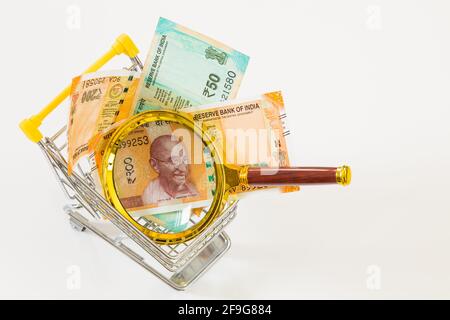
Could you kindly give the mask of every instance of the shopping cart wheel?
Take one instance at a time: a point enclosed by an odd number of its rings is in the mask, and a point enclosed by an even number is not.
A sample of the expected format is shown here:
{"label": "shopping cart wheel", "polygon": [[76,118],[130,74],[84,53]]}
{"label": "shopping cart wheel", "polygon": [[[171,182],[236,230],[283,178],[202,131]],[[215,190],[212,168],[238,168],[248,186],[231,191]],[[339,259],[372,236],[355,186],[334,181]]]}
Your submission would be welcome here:
{"label": "shopping cart wheel", "polygon": [[70,225],[75,231],[82,232],[86,230],[86,227],[82,222],[75,219],[70,215],[74,213],[74,211],[73,209],[77,207],[73,205],[65,205],[63,208],[64,212],[69,215],[69,223]]}
{"label": "shopping cart wheel", "polygon": [[74,220],[75,219],[70,218],[69,221],[70,225],[75,231],[82,232],[86,230],[86,228],[85,226],[80,224],[79,222]]}

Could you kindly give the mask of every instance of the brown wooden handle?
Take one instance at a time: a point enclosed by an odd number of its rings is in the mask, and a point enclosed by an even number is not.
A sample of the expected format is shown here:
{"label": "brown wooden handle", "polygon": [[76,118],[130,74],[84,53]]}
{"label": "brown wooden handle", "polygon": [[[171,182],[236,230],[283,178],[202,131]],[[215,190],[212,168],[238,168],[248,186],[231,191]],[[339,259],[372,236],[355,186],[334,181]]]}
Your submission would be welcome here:
{"label": "brown wooden handle", "polygon": [[270,186],[313,184],[337,184],[347,185],[350,183],[351,175],[350,168],[346,166],[340,167],[287,167],[273,168],[251,167],[248,168],[247,179],[249,185],[260,186]]}

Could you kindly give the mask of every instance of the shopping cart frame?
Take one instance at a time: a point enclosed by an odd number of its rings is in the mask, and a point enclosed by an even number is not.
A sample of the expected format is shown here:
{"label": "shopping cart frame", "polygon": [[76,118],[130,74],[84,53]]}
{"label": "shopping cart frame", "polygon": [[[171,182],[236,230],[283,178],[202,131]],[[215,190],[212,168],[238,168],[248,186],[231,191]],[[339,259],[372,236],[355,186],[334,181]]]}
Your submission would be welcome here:
{"label": "shopping cart frame", "polygon": [[[21,122],[20,127],[27,137],[41,148],[63,190],[70,202],[63,207],[73,229],[82,232],[88,230],[101,238],[171,287],[178,290],[184,290],[209,269],[230,247],[231,243],[230,239],[223,229],[236,216],[237,201],[231,201],[224,210],[216,221],[195,238],[187,242],[174,245],[159,245],[152,241],[140,231],[104,199],[95,189],[94,180],[90,171],[77,164],[73,173],[69,175],[65,156],[67,145],[66,133],[67,129],[66,124],[53,135],[47,137],[40,132],[39,128],[45,118],[65,100],[70,95],[70,86],[68,86],[37,114]],[[139,51],[129,36],[122,34],[116,39],[111,48],[83,73],[93,72],[99,69],[116,55],[124,54],[129,57],[132,63],[128,70],[142,70],[143,66],[138,56]]]}

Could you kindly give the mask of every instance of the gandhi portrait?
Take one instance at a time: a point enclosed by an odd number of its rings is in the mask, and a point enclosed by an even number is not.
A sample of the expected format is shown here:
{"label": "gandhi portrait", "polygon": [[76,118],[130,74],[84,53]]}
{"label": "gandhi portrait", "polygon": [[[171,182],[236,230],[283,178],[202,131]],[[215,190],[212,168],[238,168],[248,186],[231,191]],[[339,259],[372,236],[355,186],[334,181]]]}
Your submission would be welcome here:
{"label": "gandhi portrait", "polygon": [[161,201],[197,196],[198,192],[194,185],[189,181],[188,158],[186,149],[183,143],[171,135],[162,135],[155,139],[150,146],[150,165],[159,176],[151,180],[143,192],[142,199],[144,204],[156,203]]}

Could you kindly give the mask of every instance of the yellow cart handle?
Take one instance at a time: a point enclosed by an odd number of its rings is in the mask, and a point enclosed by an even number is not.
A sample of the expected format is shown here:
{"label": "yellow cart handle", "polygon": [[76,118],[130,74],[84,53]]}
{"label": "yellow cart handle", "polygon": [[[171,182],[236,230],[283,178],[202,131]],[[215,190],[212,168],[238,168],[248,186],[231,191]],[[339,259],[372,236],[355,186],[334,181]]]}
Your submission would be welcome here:
{"label": "yellow cart handle", "polygon": [[[45,107],[37,114],[30,117],[30,118],[22,120],[19,125],[21,129],[30,140],[36,143],[40,141],[43,137],[42,133],[39,130],[39,128],[45,118],[63,101],[69,96],[71,87],[70,85],[63,90]],[[96,71],[117,55],[125,54],[131,58],[136,58],[139,51],[129,36],[125,34],[118,36],[109,51],[107,52],[82,73],[82,74]]]}

